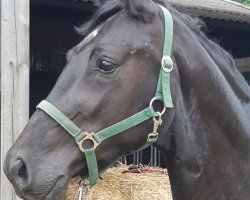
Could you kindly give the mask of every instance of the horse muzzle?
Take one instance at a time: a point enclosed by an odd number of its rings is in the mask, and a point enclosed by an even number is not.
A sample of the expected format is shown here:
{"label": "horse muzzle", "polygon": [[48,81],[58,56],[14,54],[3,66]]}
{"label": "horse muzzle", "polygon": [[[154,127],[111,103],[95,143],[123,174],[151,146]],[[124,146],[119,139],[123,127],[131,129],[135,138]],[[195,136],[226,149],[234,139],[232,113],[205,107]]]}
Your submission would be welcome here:
{"label": "horse muzzle", "polygon": [[18,196],[23,197],[23,195],[29,186],[29,178],[30,176],[27,164],[26,165],[26,160],[25,155],[21,155],[23,154],[21,151],[17,153],[14,152],[13,149],[10,149],[7,154],[4,162],[3,169],[7,177],[13,185],[18,195]]}

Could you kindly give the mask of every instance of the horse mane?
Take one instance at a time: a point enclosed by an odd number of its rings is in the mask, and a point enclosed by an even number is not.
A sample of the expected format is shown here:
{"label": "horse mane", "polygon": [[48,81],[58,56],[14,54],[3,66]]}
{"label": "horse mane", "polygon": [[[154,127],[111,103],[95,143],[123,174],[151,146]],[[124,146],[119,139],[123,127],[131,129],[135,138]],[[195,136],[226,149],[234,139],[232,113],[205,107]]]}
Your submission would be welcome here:
{"label": "horse mane", "polygon": [[[220,71],[226,72],[230,75],[229,83],[232,78],[234,83],[235,84],[231,84],[231,88],[238,88],[234,90],[237,96],[243,96],[246,101],[249,101],[250,95],[247,91],[249,87],[243,77],[239,72],[233,60],[232,55],[222,48],[219,44],[212,40],[208,38],[205,34],[207,28],[203,20],[197,17],[192,17],[184,13],[178,11],[166,2],[166,0],[154,0],[154,2],[162,5],[170,11],[177,21],[179,20],[187,26],[195,35],[198,40],[207,51],[210,56],[214,61],[218,65],[224,68]],[[95,13],[92,19],[83,25],[76,28],[77,32],[85,37],[87,35],[99,25],[108,19],[124,9],[126,9],[126,5],[125,1],[121,0],[106,0]],[[132,18],[136,16],[140,16],[140,10],[133,9],[133,13],[129,12]],[[150,16],[149,18],[144,20],[150,20]],[[132,0],[130,1],[136,1]]]}
{"label": "horse mane", "polygon": [[124,8],[124,4],[121,1],[117,0],[107,0],[94,14],[92,19],[86,23],[80,26],[75,28],[77,32],[83,36],[84,37],[86,36],[99,25],[108,19],[113,16]]}
{"label": "horse mane", "polygon": [[[79,27],[76,27],[76,31],[80,34],[84,36],[88,35],[90,32],[103,22],[117,13],[126,7],[125,3],[121,0],[107,0],[94,14],[92,19]],[[207,28],[205,24],[202,20],[197,17],[192,17],[186,14],[182,13],[181,13],[175,9],[163,0],[154,0],[154,3],[155,2],[162,5],[170,10],[174,13],[190,28],[194,31],[198,33],[203,31]],[[137,12],[134,8],[132,15],[135,16],[139,15],[139,13],[134,13]]]}

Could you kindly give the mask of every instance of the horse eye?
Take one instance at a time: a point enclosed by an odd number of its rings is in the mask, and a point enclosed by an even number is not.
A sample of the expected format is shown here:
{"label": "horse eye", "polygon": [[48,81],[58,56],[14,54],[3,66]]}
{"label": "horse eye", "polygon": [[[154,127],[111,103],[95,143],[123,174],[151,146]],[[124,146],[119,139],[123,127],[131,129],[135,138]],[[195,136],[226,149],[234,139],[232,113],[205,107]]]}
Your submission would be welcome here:
{"label": "horse eye", "polygon": [[116,69],[116,65],[113,63],[105,60],[101,60],[101,62],[99,64],[98,69],[102,72],[112,72]]}

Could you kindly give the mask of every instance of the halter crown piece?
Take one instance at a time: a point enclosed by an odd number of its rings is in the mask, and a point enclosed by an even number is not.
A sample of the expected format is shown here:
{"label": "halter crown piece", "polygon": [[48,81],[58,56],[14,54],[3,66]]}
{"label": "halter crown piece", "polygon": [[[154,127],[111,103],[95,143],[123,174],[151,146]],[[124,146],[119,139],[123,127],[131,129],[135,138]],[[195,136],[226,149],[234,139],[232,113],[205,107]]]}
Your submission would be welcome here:
{"label": "halter crown piece", "polygon": [[[151,101],[149,107],[134,115],[100,131],[96,133],[91,132],[91,133],[83,131],[79,128],[68,118],[59,110],[45,99],[36,108],[42,110],[46,113],[51,117],[67,131],[76,141],[80,149],[85,155],[86,160],[88,168],[89,184],[85,187],[91,187],[95,185],[99,179],[99,175],[97,162],[95,152],[95,150],[101,142],[111,137],[121,133],[150,119],[153,118],[154,128],[153,132],[149,134],[146,142],[143,146],[138,148],[139,151],[146,148],[153,144],[158,138],[157,128],[162,124],[161,116],[165,113],[166,108],[173,108],[171,93],[170,88],[170,73],[173,68],[173,62],[170,57],[172,48],[173,32],[173,20],[171,15],[169,11],[165,8],[159,5],[164,15],[165,27],[165,35],[164,40],[163,55],[161,63],[161,68],[156,91],[155,97]],[[162,112],[157,112],[153,107],[153,103],[157,100],[162,101],[164,105],[164,108]],[[93,147],[89,148],[84,148],[83,142],[87,140],[93,141]]]}

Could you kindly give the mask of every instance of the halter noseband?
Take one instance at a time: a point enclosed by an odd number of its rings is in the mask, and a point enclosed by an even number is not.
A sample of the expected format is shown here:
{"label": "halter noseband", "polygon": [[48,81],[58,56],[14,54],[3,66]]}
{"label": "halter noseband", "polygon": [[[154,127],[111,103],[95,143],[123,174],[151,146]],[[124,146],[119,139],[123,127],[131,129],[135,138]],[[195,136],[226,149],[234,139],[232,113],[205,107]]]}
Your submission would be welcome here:
{"label": "halter noseband", "polygon": [[[173,108],[171,93],[170,88],[170,73],[173,68],[173,62],[170,57],[172,48],[173,34],[173,20],[171,15],[169,11],[164,7],[160,6],[160,7],[164,14],[165,30],[164,44],[163,51],[163,55],[161,63],[162,67],[161,68],[156,91],[155,97],[151,101],[149,107],[134,115],[100,131],[96,133],[91,133],[83,131],[79,128],[68,118],[59,110],[48,101],[44,100],[37,106],[37,109],[41,109],[50,116],[68,132],[76,141],[80,149],[85,155],[88,168],[89,178],[89,188],[96,184],[99,178],[99,175],[95,151],[99,144],[105,140],[120,133],[146,121],[152,117],[154,122],[154,127],[153,132],[149,134],[146,143],[142,147],[138,148],[139,150],[144,149],[151,145],[158,139],[158,135],[157,130],[162,122],[161,117],[164,113],[167,108]],[[163,102],[164,108],[162,112],[158,112],[153,108],[153,104],[155,100],[159,100]],[[83,143],[87,140],[93,141],[93,147],[84,149]]]}

